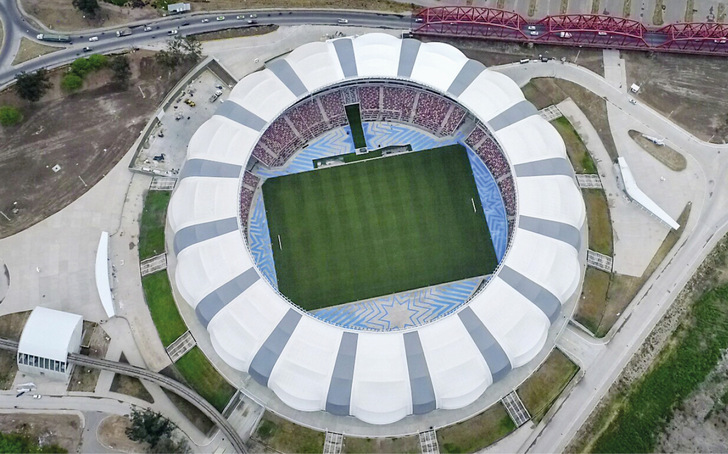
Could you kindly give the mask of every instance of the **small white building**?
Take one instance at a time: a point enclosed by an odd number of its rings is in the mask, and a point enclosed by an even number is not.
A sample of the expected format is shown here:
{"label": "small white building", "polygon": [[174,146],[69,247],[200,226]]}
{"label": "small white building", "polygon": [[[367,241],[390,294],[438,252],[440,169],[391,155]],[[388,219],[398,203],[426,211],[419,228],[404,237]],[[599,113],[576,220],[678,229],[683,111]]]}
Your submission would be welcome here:
{"label": "small white building", "polygon": [[19,342],[17,358],[19,372],[37,375],[42,375],[56,380],[67,381],[70,376],[72,367],[67,363],[68,353],[78,353],[80,349],[83,320],[82,316],[37,306],[32,312],[25,325]]}
{"label": "small white building", "polygon": [[191,8],[189,3],[175,3],[173,4],[169,4],[168,7],[168,12],[171,14],[179,14],[190,11]]}

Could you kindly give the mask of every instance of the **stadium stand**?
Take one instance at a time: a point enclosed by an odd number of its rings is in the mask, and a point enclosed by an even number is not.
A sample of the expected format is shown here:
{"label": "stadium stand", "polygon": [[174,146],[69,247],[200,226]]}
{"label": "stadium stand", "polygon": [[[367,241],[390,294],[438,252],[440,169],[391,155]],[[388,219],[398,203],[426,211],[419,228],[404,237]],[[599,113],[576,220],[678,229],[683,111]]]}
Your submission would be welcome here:
{"label": "stadium stand", "polygon": [[420,92],[418,97],[416,110],[413,122],[418,125],[430,131],[437,132],[444,121],[451,104],[446,99],[424,92]]}

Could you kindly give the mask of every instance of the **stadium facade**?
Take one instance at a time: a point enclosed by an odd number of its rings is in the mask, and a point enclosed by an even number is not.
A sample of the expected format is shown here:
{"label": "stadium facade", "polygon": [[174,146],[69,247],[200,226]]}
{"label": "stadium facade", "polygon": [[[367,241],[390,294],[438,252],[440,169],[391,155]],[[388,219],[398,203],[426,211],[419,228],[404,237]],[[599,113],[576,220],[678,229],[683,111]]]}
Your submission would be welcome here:
{"label": "stadium facade", "polygon": [[[355,417],[370,424],[386,424],[439,409],[458,409],[473,403],[494,382],[533,360],[545,346],[551,325],[561,314],[561,306],[577,297],[583,275],[585,207],[560,135],[534,108],[511,79],[469,59],[451,45],[396,38],[386,34],[369,34],[357,37],[305,44],[241,80],[215,115],[198,129],[190,142],[186,162],[170,204],[167,221],[174,235],[175,268],[171,272],[180,295],[195,311],[201,324],[206,327],[216,354],[233,368],[249,374],[293,409]],[[243,207],[247,173],[262,135],[288,108],[315,94],[342,84],[365,83],[370,80],[404,82],[453,101],[486,128],[507,160],[516,208],[509,218],[510,240],[504,257],[487,283],[455,311],[421,326],[389,332],[357,331],[322,321],[289,302],[262,276],[249,250],[245,234],[247,210]]]}

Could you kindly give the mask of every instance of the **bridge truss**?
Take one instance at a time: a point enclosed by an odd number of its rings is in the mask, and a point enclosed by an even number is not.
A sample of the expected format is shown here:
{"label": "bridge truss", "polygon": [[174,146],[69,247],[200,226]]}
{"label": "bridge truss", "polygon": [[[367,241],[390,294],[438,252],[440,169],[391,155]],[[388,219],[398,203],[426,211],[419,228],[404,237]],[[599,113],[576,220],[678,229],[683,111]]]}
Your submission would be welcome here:
{"label": "bridge truss", "polygon": [[728,25],[712,23],[692,23],[672,24],[661,27],[647,27],[638,21],[606,15],[586,14],[569,14],[548,16],[537,21],[529,21],[519,14],[492,8],[447,6],[422,9],[413,16],[414,23],[412,29],[413,35],[426,35],[471,38],[573,46],[715,55],[728,55]]}

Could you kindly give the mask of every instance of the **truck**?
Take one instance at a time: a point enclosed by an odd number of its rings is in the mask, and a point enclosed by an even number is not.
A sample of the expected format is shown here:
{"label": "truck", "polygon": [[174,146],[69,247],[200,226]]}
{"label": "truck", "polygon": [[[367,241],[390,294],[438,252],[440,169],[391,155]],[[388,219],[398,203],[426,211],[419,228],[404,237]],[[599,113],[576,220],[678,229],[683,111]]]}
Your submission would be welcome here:
{"label": "truck", "polygon": [[132,30],[130,28],[126,28],[121,30],[116,31],[116,36],[118,37],[127,36],[132,34]]}
{"label": "truck", "polygon": [[37,40],[47,41],[58,42],[71,43],[71,37],[66,35],[50,34],[42,33],[36,36]]}

